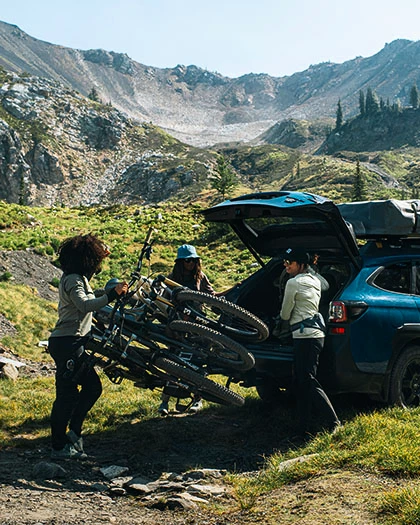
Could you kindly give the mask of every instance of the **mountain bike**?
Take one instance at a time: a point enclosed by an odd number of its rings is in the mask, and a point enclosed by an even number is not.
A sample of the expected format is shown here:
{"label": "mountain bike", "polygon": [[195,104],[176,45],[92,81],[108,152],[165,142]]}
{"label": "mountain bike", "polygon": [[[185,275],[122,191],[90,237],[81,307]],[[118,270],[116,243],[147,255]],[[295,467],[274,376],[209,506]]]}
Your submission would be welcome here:
{"label": "mountain bike", "polygon": [[[243,403],[243,398],[229,389],[231,381],[240,381],[240,372],[253,368],[255,358],[239,342],[214,329],[219,327],[228,333],[227,317],[234,326],[231,332],[243,339],[246,333],[251,339],[265,337],[266,325],[252,314],[221,298],[189,290],[162,276],[152,279],[141,275],[144,259],[150,260],[153,229],[149,229],[136,266],[130,277],[127,295],[119,297],[113,307],[109,305],[94,314],[94,328],[91,339],[87,346],[90,351],[106,358],[105,362],[98,362],[111,379],[117,381],[125,377],[134,381],[135,385],[153,388],[162,387],[162,381],[166,381],[166,390],[173,388],[187,390],[206,399],[221,403],[239,405]],[[228,377],[225,387],[208,378],[209,374],[218,374]],[[110,286],[115,285],[115,280],[111,280]]]}

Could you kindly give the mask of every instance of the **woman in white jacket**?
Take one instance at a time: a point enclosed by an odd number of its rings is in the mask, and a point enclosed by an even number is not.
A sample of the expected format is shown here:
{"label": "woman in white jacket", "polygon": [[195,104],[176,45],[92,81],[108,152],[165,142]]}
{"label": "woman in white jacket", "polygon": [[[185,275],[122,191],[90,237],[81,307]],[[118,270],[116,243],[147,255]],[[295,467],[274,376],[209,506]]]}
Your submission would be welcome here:
{"label": "woman in white jacket", "polygon": [[318,311],[321,294],[321,284],[317,276],[309,271],[310,257],[306,251],[301,249],[287,249],[284,263],[286,271],[290,277],[286,284],[280,316],[283,320],[289,321],[292,332],[294,351],[294,366],[297,394],[297,406],[299,426],[299,431],[304,434],[310,431],[312,407],[317,411],[322,421],[322,427],[333,431],[340,423],[335,410],[316,377],[320,352],[323,348],[325,335],[323,321]]}

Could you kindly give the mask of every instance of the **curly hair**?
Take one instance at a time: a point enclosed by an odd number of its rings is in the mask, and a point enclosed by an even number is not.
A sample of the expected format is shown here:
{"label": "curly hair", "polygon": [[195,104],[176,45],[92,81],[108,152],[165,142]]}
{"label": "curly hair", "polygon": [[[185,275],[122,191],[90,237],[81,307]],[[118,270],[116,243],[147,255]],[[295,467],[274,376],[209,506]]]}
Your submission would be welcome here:
{"label": "curly hair", "polygon": [[[184,259],[179,259],[175,261],[175,263],[171,275],[174,280],[179,283],[182,284],[185,282],[186,274],[183,262],[184,262]],[[195,264],[193,274],[196,285],[201,280],[203,275],[202,270],[201,259],[196,257]]]}
{"label": "curly hair", "polygon": [[85,235],[79,235],[69,238],[62,242],[58,250],[58,258],[61,268],[65,274],[69,274],[74,273],[85,276],[89,279],[96,273],[100,271],[102,262],[109,253],[105,244],[97,237],[90,233]]}

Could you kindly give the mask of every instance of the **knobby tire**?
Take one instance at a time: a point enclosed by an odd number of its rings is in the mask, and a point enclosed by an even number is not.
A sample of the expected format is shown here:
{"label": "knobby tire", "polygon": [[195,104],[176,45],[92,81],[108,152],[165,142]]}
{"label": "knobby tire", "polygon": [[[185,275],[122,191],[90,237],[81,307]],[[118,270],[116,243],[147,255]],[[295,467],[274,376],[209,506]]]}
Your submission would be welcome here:
{"label": "knobby tire", "polygon": [[[205,293],[191,290],[181,290],[176,295],[174,299],[177,304],[193,311],[196,316],[203,321],[203,324],[223,333],[236,340],[243,341],[263,341],[269,336],[269,329],[263,321],[247,310],[220,297],[213,296]],[[208,314],[206,314],[206,307],[211,309]],[[215,310],[219,317],[215,318]]]}
{"label": "knobby tire", "polygon": [[[245,348],[241,344],[227,336],[207,327],[186,321],[176,320],[169,324],[171,330],[193,336],[191,343],[200,345],[200,350],[205,352],[209,359],[209,364],[219,366],[222,368],[240,371],[250,370],[254,365],[255,361],[254,356]],[[198,335],[198,339],[193,337]]]}
{"label": "knobby tire", "polygon": [[193,393],[201,395],[201,397],[209,401],[224,405],[243,406],[245,401],[242,396],[215,382],[205,377],[190,369],[184,367],[164,357],[158,357],[155,362],[156,366],[171,375],[175,378],[184,382],[190,387]]}

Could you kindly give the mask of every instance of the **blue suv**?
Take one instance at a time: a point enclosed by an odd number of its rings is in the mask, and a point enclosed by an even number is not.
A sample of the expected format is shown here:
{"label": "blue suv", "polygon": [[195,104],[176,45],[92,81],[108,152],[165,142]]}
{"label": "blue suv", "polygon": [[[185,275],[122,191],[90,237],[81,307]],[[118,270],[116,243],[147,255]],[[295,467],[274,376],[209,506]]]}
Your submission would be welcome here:
{"label": "blue suv", "polygon": [[255,313],[269,325],[271,335],[265,342],[246,345],[256,358],[255,368],[244,376],[245,386],[255,386],[261,398],[267,401],[279,400],[290,391],[293,383],[292,344],[279,330],[277,324],[285,281],[283,255],[287,248],[301,247],[318,256],[317,270],[329,283],[328,290],[322,293],[320,310],[327,322],[327,334],[319,368],[320,381],[330,393],[363,393],[387,403],[408,406],[420,406],[420,233],[416,233],[417,221],[416,201],[399,201],[395,217],[388,213],[389,201],[375,201],[379,207],[373,209],[368,202],[338,205],[320,196],[305,193],[281,191],[246,195],[226,201],[204,211],[205,218],[214,223],[228,223],[261,265],[259,270],[227,293],[226,298]]}

